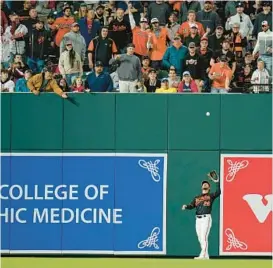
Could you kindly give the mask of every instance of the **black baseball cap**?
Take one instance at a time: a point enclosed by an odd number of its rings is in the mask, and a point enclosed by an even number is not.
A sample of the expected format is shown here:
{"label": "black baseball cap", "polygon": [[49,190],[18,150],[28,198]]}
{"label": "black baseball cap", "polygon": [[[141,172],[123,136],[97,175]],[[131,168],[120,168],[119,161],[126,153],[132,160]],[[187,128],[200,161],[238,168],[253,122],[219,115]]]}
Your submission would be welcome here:
{"label": "black baseball cap", "polygon": [[227,57],[225,55],[221,55],[220,57],[220,61],[223,62],[227,62]]}
{"label": "black baseball cap", "polygon": [[202,181],[201,185],[204,186],[202,185],[206,183],[209,184],[210,187],[210,183],[206,180],[204,180],[205,181]]}
{"label": "black baseball cap", "polygon": [[240,7],[244,7],[244,3],[239,1],[238,3],[237,1],[236,8]]}
{"label": "black baseball cap", "polygon": [[155,69],[151,68],[148,72],[148,74],[153,73],[157,73],[157,71]]}
{"label": "black baseball cap", "polygon": [[95,63],[95,67],[97,67],[102,66],[103,68],[103,64],[102,61],[98,61]]}

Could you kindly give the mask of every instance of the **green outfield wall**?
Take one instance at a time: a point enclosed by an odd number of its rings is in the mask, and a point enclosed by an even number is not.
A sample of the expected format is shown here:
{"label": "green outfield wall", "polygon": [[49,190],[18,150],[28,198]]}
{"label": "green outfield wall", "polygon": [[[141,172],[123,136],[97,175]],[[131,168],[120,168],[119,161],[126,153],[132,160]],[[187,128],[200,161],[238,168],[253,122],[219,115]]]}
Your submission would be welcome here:
{"label": "green outfield wall", "polygon": [[[195,231],[195,220],[193,211],[181,212],[181,205],[190,202],[195,195],[200,192],[200,184],[209,170],[214,169],[219,170],[221,153],[270,153],[272,149],[272,95],[238,95],[234,94],[222,95],[198,94],[193,95],[161,94],[71,94],[76,102],[72,103],[53,94],[42,94],[38,97],[31,94],[15,94],[3,93],[1,101],[1,152],[139,152],[168,153],[167,204],[167,255],[174,256],[195,256],[199,254],[199,246]],[[217,256],[219,252],[219,199],[214,203],[213,212],[213,225],[210,236],[210,256]]]}

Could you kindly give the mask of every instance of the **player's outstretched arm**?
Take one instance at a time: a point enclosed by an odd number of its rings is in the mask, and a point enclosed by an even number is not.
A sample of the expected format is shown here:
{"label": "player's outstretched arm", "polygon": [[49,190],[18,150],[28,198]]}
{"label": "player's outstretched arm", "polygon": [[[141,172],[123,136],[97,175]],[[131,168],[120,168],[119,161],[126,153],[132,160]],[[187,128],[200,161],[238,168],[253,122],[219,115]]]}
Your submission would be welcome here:
{"label": "player's outstretched arm", "polygon": [[191,203],[187,205],[183,205],[182,208],[182,210],[187,210],[185,209],[190,210],[191,210],[195,208],[195,197]]}
{"label": "player's outstretched arm", "polygon": [[217,183],[216,181],[216,191],[213,193],[211,193],[211,198],[214,199],[220,196],[221,193],[220,182],[219,180]]}

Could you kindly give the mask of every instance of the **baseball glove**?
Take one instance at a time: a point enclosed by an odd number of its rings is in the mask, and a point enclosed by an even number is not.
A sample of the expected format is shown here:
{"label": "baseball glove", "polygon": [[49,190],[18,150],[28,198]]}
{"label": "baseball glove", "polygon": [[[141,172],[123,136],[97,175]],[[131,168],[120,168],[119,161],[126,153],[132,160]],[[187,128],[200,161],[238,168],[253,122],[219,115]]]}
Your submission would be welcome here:
{"label": "baseball glove", "polygon": [[215,170],[213,170],[211,171],[206,175],[209,177],[210,181],[211,180],[214,182],[219,182],[219,177]]}

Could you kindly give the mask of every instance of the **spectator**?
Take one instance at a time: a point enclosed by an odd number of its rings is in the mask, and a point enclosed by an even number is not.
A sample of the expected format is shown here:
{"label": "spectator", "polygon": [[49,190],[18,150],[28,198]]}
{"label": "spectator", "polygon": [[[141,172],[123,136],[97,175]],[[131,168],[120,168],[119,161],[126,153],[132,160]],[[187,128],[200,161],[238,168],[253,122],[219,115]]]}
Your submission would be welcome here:
{"label": "spectator", "polygon": [[113,91],[117,91],[115,92],[119,91],[119,79],[118,74],[116,69],[115,71],[110,74],[111,80],[112,78],[113,87]]}
{"label": "spectator", "polygon": [[70,90],[70,89],[67,83],[66,79],[62,78],[61,78],[58,83],[59,87],[61,88],[63,92],[69,92]]}
{"label": "spectator", "polygon": [[230,18],[232,16],[236,15],[237,11],[236,13],[236,8],[238,0],[234,1],[230,0],[232,1],[227,1],[225,7],[225,16],[226,18]]}
{"label": "spectator", "polygon": [[168,30],[164,27],[160,27],[159,25],[159,21],[156,17],[151,20],[152,28],[152,32],[149,34],[148,39],[147,46],[150,50],[151,67],[157,70],[161,68],[163,56],[167,48],[166,44],[169,38],[168,34]]}
{"label": "spectator", "polygon": [[190,29],[192,25],[196,25],[198,30],[199,35],[202,37],[205,33],[204,29],[201,23],[196,21],[196,13],[192,10],[188,12],[188,20],[182,23],[178,31],[178,32],[182,37],[183,35],[183,39],[190,35]]}
{"label": "spectator", "polygon": [[224,54],[220,57],[220,61],[219,63],[215,63],[211,68],[209,73],[209,77],[212,81],[212,84],[211,93],[227,93],[230,89],[230,84],[232,76],[232,72],[230,68],[228,67],[227,62],[227,58]]}
{"label": "spectator", "polygon": [[177,89],[173,87],[169,87],[169,83],[168,78],[163,78],[161,81],[161,87],[156,89],[155,93],[176,93],[177,91]]}
{"label": "spectator", "polygon": [[147,90],[147,92],[152,93],[154,93],[156,90],[157,89],[161,87],[161,83],[160,80],[157,79],[157,74],[155,69],[150,69],[148,75],[148,80],[145,81],[144,84]]}
{"label": "spectator", "polygon": [[243,63],[241,64],[244,65],[250,65],[253,70],[255,66],[255,64],[254,58],[251,52],[246,52]]}
{"label": "spectator", "polygon": [[67,98],[68,97],[66,93],[64,93],[58,85],[56,80],[54,79],[53,78],[53,73],[51,69],[49,68],[44,68],[42,72],[42,73],[32,76],[27,82],[27,86],[30,90],[30,91],[36,95],[39,95],[41,91],[42,92],[50,92],[54,91],[57,94],[63,98]]}
{"label": "spectator", "polygon": [[116,57],[116,61],[120,62],[119,63],[119,66],[117,70],[119,79],[119,89],[121,93],[132,93],[137,92],[137,86],[140,88],[142,85],[141,81],[142,81],[141,65],[140,61],[138,57],[134,55],[134,51],[135,47],[134,44],[128,44],[127,47],[127,54],[120,55]]}
{"label": "spectator", "polygon": [[87,13],[87,17],[83,18],[80,19],[78,23],[79,23],[80,30],[81,34],[84,38],[87,45],[90,44],[91,40],[98,36],[100,31],[100,23],[96,20],[94,20],[94,16],[95,16],[94,12],[92,9],[88,9]]}
{"label": "spectator", "polygon": [[163,1],[156,0],[155,3],[150,3],[149,7],[148,8],[148,20],[151,21],[153,17],[154,18],[157,18],[159,22],[160,25],[166,25],[168,17],[169,17],[171,11],[168,4]]}
{"label": "spectator", "polygon": [[178,88],[178,86],[180,82],[180,78],[181,77],[177,76],[176,71],[174,67],[171,67],[169,71],[169,75],[167,76],[169,76],[168,80],[170,87],[174,88]]}
{"label": "spectator", "polygon": [[116,45],[119,52],[120,53],[125,53],[126,49],[126,45],[130,42],[131,36],[131,28],[130,23],[124,20],[124,13],[123,9],[118,9],[117,12],[117,18],[112,21],[109,25],[109,35],[114,41]]}
{"label": "spectator", "polygon": [[178,14],[176,12],[172,12],[170,16],[169,15],[169,20],[167,25],[166,25],[168,32],[168,34],[170,38],[169,44],[167,45],[171,46],[174,40],[175,36],[176,36],[179,29],[180,25],[177,21],[178,21]]}
{"label": "spectator", "polygon": [[233,84],[236,89],[237,87],[237,92],[244,93],[248,92],[251,84],[252,72],[252,66],[247,64],[248,65],[243,66],[242,70],[240,71],[236,77],[236,82]]}
{"label": "spectator", "polygon": [[212,50],[208,48],[208,39],[207,37],[203,37],[201,40],[200,47],[198,50],[198,53],[200,56],[202,64],[201,67],[201,73],[202,73],[201,77],[203,77],[204,83],[204,91],[208,92],[210,88],[210,81],[208,77],[208,73],[209,73],[211,67],[210,64],[211,59],[213,56],[213,52]]}
{"label": "spectator", "polygon": [[202,60],[200,56],[196,51],[196,49],[195,42],[194,44],[193,42],[189,44],[189,52],[185,57],[183,65],[185,66],[185,70],[190,72],[192,78],[194,79],[199,91],[200,93],[203,85],[203,79],[205,79],[201,76],[203,75],[202,70]]}
{"label": "spectator", "polygon": [[253,33],[252,34],[257,38],[259,31],[260,33],[263,29],[262,28],[262,23],[263,21],[267,21],[268,25],[269,25],[269,29],[272,30],[272,18],[271,5],[271,1],[263,1],[262,4],[263,11],[261,13],[257,14],[254,25]]}
{"label": "spectator", "polygon": [[133,15],[130,10],[131,10],[130,6],[128,6],[129,12],[129,19],[132,32],[133,36],[133,43],[135,46],[135,55],[139,57],[148,56],[147,42],[148,40],[149,30],[147,30],[147,28],[148,22],[146,18],[141,18],[140,21],[140,27],[136,26],[136,23],[134,19]]}
{"label": "spectator", "polygon": [[260,59],[264,62],[266,67],[270,74],[272,73],[272,44],[273,34],[269,29],[269,25],[267,21],[263,21],[262,24],[262,29],[263,31],[258,34],[258,39],[256,43],[256,45],[253,52],[253,56],[254,58],[258,52],[260,54],[259,59]]}
{"label": "spectator", "polygon": [[94,19],[98,21],[102,27],[103,25],[104,27],[104,11],[105,7],[102,5],[98,5],[96,8],[95,15]]}
{"label": "spectator", "polygon": [[19,18],[17,14],[13,13],[10,17],[11,22],[11,26],[7,26],[5,33],[5,37],[10,40],[10,47],[11,59],[13,59],[14,55],[17,54],[23,55],[25,52],[26,43],[25,41],[25,37],[28,31],[25,25],[21,24]]}
{"label": "spectator", "polygon": [[84,62],[86,50],[86,45],[84,37],[81,35],[79,25],[77,22],[75,22],[70,26],[72,26],[71,30],[69,33],[65,34],[62,41],[61,40],[60,49],[60,55],[65,49],[65,44],[66,40],[69,40],[71,43],[72,41],[73,49],[76,53],[80,55],[82,63]]}
{"label": "spectator", "polygon": [[113,89],[113,83],[111,78],[109,74],[103,72],[103,64],[100,60],[95,63],[95,67],[94,72],[89,73],[86,79],[85,84],[85,88],[88,90],[86,91],[97,92],[111,92]]}
{"label": "spectator", "polygon": [[71,88],[72,92],[84,92],[85,89],[82,78],[80,77],[76,77],[73,82]]}
{"label": "spectator", "polygon": [[240,60],[244,55],[245,54],[244,52],[246,49],[247,43],[247,39],[242,37],[242,36],[240,32],[240,24],[238,23],[234,23],[232,27],[232,31],[229,34],[228,38],[230,41],[230,42],[231,51],[234,53],[236,61]]}
{"label": "spectator", "polygon": [[38,20],[38,14],[35,8],[31,8],[29,11],[29,17],[28,19],[23,21],[23,24],[27,27],[28,31],[28,36],[31,36],[33,28],[34,30],[35,28],[35,26]]}
{"label": "spectator", "polygon": [[198,29],[196,24],[192,24],[190,27],[190,32],[188,36],[184,39],[184,42],[183,42],[186,47],[188,47],[191,42],[195,43],[195,46],[198,47],[200,46],[200,41],[201,39],[199,34],[198,33]]}
{"label": "spectator", "polygon": [[265,62],[262,60],[258,60],[257,64],[257,68],[253,73],[251,78],[251,82],[253,85],[257,85],[258,84],[260,86],[254,86],[254,92],[257,93],[263,91],[269,91],[269,86],[265,86],[269,84],[270,78],[269,72],[265,69]]}
{"label": "spectator", "polygon": [[59,69],[61,74],[66,80],[69,86],[73,85],[72,84],[73,79],[78,76],[82,76],[83,72],[82,63],[80,56],[73,48],[73,44],[70,40],[66,40],[65,46],[66,45],[65,51],[61,53],[59,61]]}
{"label": "spectator", "polygon": [[211,60],[210,64],[211,66],[216,62],[220,62],[220,57],[224,55],[224,57],[225,55],[229,66],[232,70],[232,74],[234,74],[236,69],[236,62],[234,54],[230,51],[230,44],[228,39],[223,40],[222,49],[215,52],[212,59]]}
{"label": "spectator", "polygon": [[184,67],[183,64],[183,62],[188,52],[188,49],[182,44],[181,39],[179,35],[177,35],[174,39],[173,45],[170,47],[168,47],[163,57],[163,66],[165,69],[169,69],[172,65],[176,70],[178,75],[181,75]]}
{"label": "spectator", "polygon": [[234,24],[237,23],[240,25],[240,33],[242,38],[248,37],[248,36],[252,34],[253,29],[253,25],[250,19],[250,17],[243,12],[244,10],[244,5],[241,1],[236,4],[236,8],[237,14],[232,16],[227,20],[225,28],[227,29],[225,30],[231,30]]}
{"label": "spectator", "polygon": [[199,1],[186,0],[181,3],[180,12],[180,19],[181,23],[183,23],[187,21],[188,16],[190,12],[190,11],[194,11],[194,13],[196,13],[201,10],[201,6]]}
{"label": "spectator", "polygon": [[146,80],[148,79],[148,75],[151,68],[150,65],[150,60],[148,56],[144,56],[142,59],[142,66],[141,70],[143,79]]}
{"label": "spectator", "polygon": [[40,73],[44,67],[45,65],[45,59],[48,58],[49,54],[49,47],[54,45],[50,32],[44,29],[44,22],[40,20],[37,20],[35,27],[32,31],[30,36],[29,37],[29,46],[27,52],[27,63],[33,72]]}
{"label": "spectator", "polygon": [[71,16],[71,7],[67,6],[65,6],[63,10],[63,15],[65,16],[57,18],[52,26],[52,30],[57,29],[56,40],[55,38],[55,43],[59,48],[61,43],[61,42],[65,34],[69,32],[71,28],[71,26],[75,21],[73,16]]}
{"label": "spectator", "polygon": [[9,71],[4,69],[1,69],[1,92],[14,92],[15,85],[14,82],[10,79],[9,75]]}
{"label": "spectator", "polygon": [[109,62],[112,58],[112,57],[118,53],[117,48],[115,43],[112,39],[108,37],[108,28],[104,26],[105,27],[102,27],[100,36],[97,37],[93,39],[90,43],[88,47],[88,53],[89,69],[93,69],[94,64],[97,60],[102,62],[104,67],[104,71],[108,72],[109,70]]}
{"label": "spectator", "polygon": [[27,65],[23,59],[23,56],[19,54],[16,54],[13,60],[13,63],[19,63],[18,68],[19,72],[25,73],[24,72],[29,69],[28,63]]}
{"label": "spectator", "polygon": [[81,3],[80,6],[77,16],[76,20],[78,21],[79,20],[83,19],[87,17],[88,10],[87,9],[87,4],[85,3]]}
{"label": "spectator", "polygon": [[14,81],[15,82],[19,79],[23,77],[24,77],[24,71],[22,70],[20,62],[15,61],[10,64],[10,68],[8,68],[9,74],[10,79]]}
{"label": "spectator", "polygon": [[222,25],[217,25],[216,29],[214,34],[210,35],[208,38],[208,44],[209,48],[213,51],[220,50],[222,49],[222,43],[225,38],[224,37],[223,32],[224,34],[224,29]]}
{"label": "spectator", "polygon": [[192,79],[189,71],[185,71],[183,74],[182,80],[178,86],[178,92],[183,93],[187,93],[191,92],[195,93],[198,92],[198,88],[194,80]]}
{"label": "spectator", "polygon": [[19,12],[17,13],[20,18],[20,21],[24,21],[28,19],[29,19],[29,12],[31,8],[31,2],[28,0],[26,0],[25,2],[24,0],[23,9],[17,11]]}
{"label": "spectator", "polygon": [[30,92],[29,88],[27,86],[27,81],[31,78],[32,74],[32,71],[30,70],[26,70],[24,74],[24,78],[21,78],[17,80],[15,88],[15,92]]}
{"label": "spectator", "polygon": [[202,23],[204,29],[210,34],[214,33],[215,29],[216,29],[217,25],[219,25],[221,21],[218,14],[214,11],[213,10],[213,1],[211,0],[205,0],[204,3],[204,9],[200,11],[197,12],[196,16],[196,20],[201,23]]}

